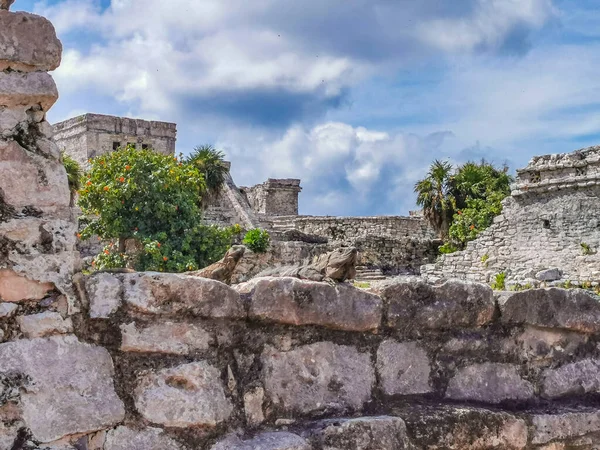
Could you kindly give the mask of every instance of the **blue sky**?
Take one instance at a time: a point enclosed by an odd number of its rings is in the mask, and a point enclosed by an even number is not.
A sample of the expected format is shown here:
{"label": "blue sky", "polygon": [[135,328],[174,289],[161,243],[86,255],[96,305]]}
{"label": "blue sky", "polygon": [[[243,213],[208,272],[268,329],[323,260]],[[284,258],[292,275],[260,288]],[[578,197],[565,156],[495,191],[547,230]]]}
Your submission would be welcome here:
{"label": "blue sky", "polygon": [[565,152],[600,143],[600,10],[595,0],[306,0],[17,0],[12,9],[39,13],[53,20],[64,46],[63,65],[53,73],[62,96],[48,116],[53,123],[87,111],[177,122],[179,152],[187,153],[197,144],[214,143],[232,162],[232,174],[239,185],[257,184],[269,177],[302,178],[300,209],[303,214],[359,215],[404,214],[415,207],[412,188],[434,158],[447,158],[456,163],[483,158],[515,168],[524,166],[533,155]]}

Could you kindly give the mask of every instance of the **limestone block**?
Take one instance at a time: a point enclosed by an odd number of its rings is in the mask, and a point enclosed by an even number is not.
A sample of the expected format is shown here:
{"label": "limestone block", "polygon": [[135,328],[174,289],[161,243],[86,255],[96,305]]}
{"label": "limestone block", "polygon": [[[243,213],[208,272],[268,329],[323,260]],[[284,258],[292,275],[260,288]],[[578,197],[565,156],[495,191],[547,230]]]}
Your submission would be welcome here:
{"label": "limestone block", "polygon": [[50,292],[55,289],[54,283],[43,283],[32,280],[9,269],[0,269],[0,300],[8,302],[19,302],[31,300],[41,300]]}
{"label": "limestone block", "polygon": [[59,207],[68,208],[70,201],[70,196],[67,179],[66,172],[62,164],[57,160],[52,160],[23,149],[16,141],[0,141],[0,190],[3,194],[4,202],[16,208],[20,208],[33,205],[38,208],[51,207]]}
{"label": "limestone block", "polygon": [[141,326],[134,323],[125,324],[121,325],[122,340],[121,347],[121,351],[134,352],[149,352],[185,355],[197,351],[207,350],[210,344],[213,340],[211,334],[199,326],[193,324],[181,322],[177,323],[168,321],[168,322],[154,324],[147,326]]}
{"label": "limestone block", "polygon": [[90,317],[94,319],[101,318],[109,318],[111,314],[115,313],[121,304],[123,295],[123,287],[121,279],[117,276],[106,273],[99,273],[85,278],[85,287],[89,303],[89,311]]}
{"label": "limestone block", "polygon": [[562,440],[580,437],[593,432],[600,432],[600,412],[596,411],[591,411],[587,412],[566,412],[555,414],[545,414],[535,415],[531,418],[532,424],[532,444],[544,444],[554,440]]}
{"label": "limestone block", "polygon": [[41,106],[43,111],[48,111],[58,99],[58,93],[55,82],[51,76],[44,72],[34,72],[30,73],[14,72],[4,72],[0,71],[0,106],[11,108],[30,107]]}
{"label": "limestone block", "polygon": [[281,352],[269,347],[265,349],[262,356],[264,388],[274,405],[288,412],[308,413],[314,411],[360,410],[366,402],[370,400],[375,377],[368,353],[361,353],[353,347],[337,345],[330,342],[320,342],[285,352]]}
{"label": "limestone block", "polygon": [[319,423],[310,430],[311,437],[318,443],[318,449],[329,450],[365,450],[369,449],[386,450],[416,450],[417,448],[412,444],[408,435],[406,426],[403,420],[397,417],[382,416],[378,417],[366,417],[354,419],[344,419],[326,420]]}
{"label": "limestone block", "polygon": [[533,398],[534,392],[533,385],[519,376],[516,366],[508,364],[490,363],[483,363],[469,366],[459,369],[455,375],[449,382],[445,397],[456,400],[467,400],[497,404],[508,400],[523,401]]}
{"label": "limestone block", "polygon": [[20,123],[27,122],[28,118],[26,111],[26,107],[16,108],[12,108],[0,107],[0,136],[5,138],[14,135],[16,131],[16,128]]}
{"label": "limestone block", "polygon": [[227,285],[214,280],[184,275],[151,273],[124,274],[123,280],[126,303],[140,311],[151,314],[162,315],[189,313],[200,317],[217,318],[245,318],[246,314],[243,304],[238,293]]}
{"label": "limestone block", "polygon": [[593,359],[586,359],[568,364],[556,369],[548,369],[544,371],[542,385],[542,395],[547,398],[556,398],[571,395],[577,395],[600,392],[600,361]]}
{"label": "limestone block", "polygon": [[380,297],[356,288],[348,284],[338,284],[334,286],[326,283],[302,280],[290,277],[267,277],[258,278],[236,286],[236,290],[241,294],[250,296],[250,318],[294,325],[318,325],[331,328],[349,331],[367,331],[377,329],[381,323],[382,309],[382,301]]}
{"label": "limestone block", "polygon": [[147,374],[141,377],[134,392],[135,405],[140,414],[147,420],[152,423],[175,428],[198,427],[215,427],[229,417],[233,409],[231,403],[226,397],[219,370],[205,362],[193,362]]}
{"label": "limestone block", "polygon": [[0,223],[0,236],[17,243],[19,253],[33,254],[44,253],[53,253],[65,251],[72,251],[76,243],[76,226],[73,222],[64,220],[57,219],[26,217]]}
{"label": "limestone block", "polygon": [[462,407],[455,408],[449,407],[439,407],[437,408],[414,408],[398,413],[404,419],[413,441],[420,448],[431,450],[444,450],[448,449],[465,450],[519,450],[527,448],[528,436],[528,428],[524,420],[503,412],[491,411],[482,408]]}
{"label": "limestone block", "polygon": [[409,342],[399,343],[393,340],[386,340],[379,347],[377,354],[377,369],[380,378],[381,388],[386,395],[405,395],[424,394],[432,391],[429,380],[431,370],[429,360],[426,352],[417,342]]}
{"label": "limestone block", "polygon": [[73,324],[71,318],[64,319],[58,312],[46,311],[45,312],[36,314],[18,317],[17,321],[22,333],[29,338],[33,338],[49,336],[55,334],[64,334],[73,332]]}
{"label": "limestone block", "polygon": [[20,400],[22,407],[23,420],[35,439],[41,442],[51,442],[72,434],[85,433],[112,426],[124,419],[124,405],[115,392],[113,385],[113,365],[109,353],[103,348],[80,342],[74,335],[44,338],[26,339],[0,344],[0,361],[2,361],[2,371],[22,373],[30,379],[29,388],[22,392]]}
{"label": "limestone block", "polygon": [[183,450],[183,447],[177,442],[166,435],[162,429],[148,427],[141,430],[136,430],[123,426],[121,426],[107,432],[104,443],[98,450]]}
{"label": "limestone block", "polygon": [[210,450],[311,450],[312,448],[306,440],[295,434],[287,432],[264,432],[249,440],[243,440],[236,436],[229,436],[212,446]]}
{"label": "limestone block", "polygon": [[18,308],[17,304],[11,303],[0,303],[0,318],[4,318],[11,317],[13,316]]}
{"label": "limestone block", "polygon": [[508,297],[505,303],[501,305],[502,322],[506,324],[527,324],[552,328],[562,328],[589,333],[595,333],[600,332],[600,303],[596,297],[585,290],[549,288],[545,289],[528,290],[515,293]]}
{"label": "limestone block", "polygon": [[17,12],[11,13],[0,10],[0,72],[9,69],[26,72],[33,71],[50,71],[56,69],[60,64],[62,52],[62,46],[56,35],[53,25],[46,18],[25,12]]}
{"label": "limestone block", "polygon": [[415,281],[411,280],[398,282],[386,287],[382,291],[382,297],[389,305],[387,325],[394,328],[419,330],[424,329],[436,329],[473,328],[480,327],[490,322],[493,318],[495,307],[493,292],[489,286],[477,283],[454,280],[448,281],[441,285],[437,286],[430,285],[421,280]]}

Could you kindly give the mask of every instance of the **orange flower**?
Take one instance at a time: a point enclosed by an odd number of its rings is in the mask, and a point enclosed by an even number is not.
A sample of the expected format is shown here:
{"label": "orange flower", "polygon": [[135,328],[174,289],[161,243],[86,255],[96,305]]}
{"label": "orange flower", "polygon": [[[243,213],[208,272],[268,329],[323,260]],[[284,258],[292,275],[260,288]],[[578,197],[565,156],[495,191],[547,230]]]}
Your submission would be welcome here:
{"label": "orange flower", "polygon": [[161,245],[160,243],[159,243],[157,243],[157,247],[159,247],[160,249]]}
{"label": "orange flower", "polygon": [[163,257],[163,261],[167,261],[169,259],[166,257],[167,256]]}
{"label": "orange flower", "polygon": [[103,191],[109,191],[110,188],[107,186],[106,185],[103,189],[105,190]]}
{"label": "orange flower", "polygon": [[125,168],[126,171],[130,170],[131,166],[130,165],[126,165]]}
{"label": "orange flower", "polygon": [[124,177],[120,177],[119,180],[122,184],[125,180],[125,178]]}
{"label": "orange flower", "polygon": [[81,239],[81,234],[80,233],[76,233],[78,234],[76,235],[78,239]]}
{"label": "orange flower", "polygon": [[109,255],[110,252],[108,250],[104,250],[104,254],[107,255]]}
{"label": "orange flower", "polygon": [[94,266],[95,266],[96,262],[94,261],[92,261],[91,265]]}
{"label": "orange flower", "polygon": [[474,230],[475,228],[474,224],[473,226],[472,224],[470,227],[470,230]]}
{"label": "orange flower", "polygon": [[87,181],[86,185],[90,186],[91,184],[92,186],[92,182],[91,181]]}
{"label": "orange flower", "polygon": [[460,215],[463,213],[459,210],[458,212],[457,210],[457,214]]}

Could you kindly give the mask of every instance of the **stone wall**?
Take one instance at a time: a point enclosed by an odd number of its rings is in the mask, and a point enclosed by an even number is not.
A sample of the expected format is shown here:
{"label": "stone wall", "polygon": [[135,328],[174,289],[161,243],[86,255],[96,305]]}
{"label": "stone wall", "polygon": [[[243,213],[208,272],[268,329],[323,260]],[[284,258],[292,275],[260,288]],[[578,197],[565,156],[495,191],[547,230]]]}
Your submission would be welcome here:
{"label": "stone wall", "polygon": [[600,148],[593,147],[584,150],[566,154],[535,157],[526,168],[518,171],[518,175],[511,197],[505,200],[502,215],[496,217],[492,226],[485,231],[474,241],[468,243],[466,250],[441,257],[436,264],[424,267],[421,272],[433,279],[440,277],[453,277],[490,282],[499,272],[506,272],[510,278],[533,283],[536,273],[549,268],[558,268],[562,273],[562,278],[579,282],[600,282],[600,258],[597,253],[600,248],[600,176]]}
{"label": "stone wall", "polygon": [[269,179],[261,184],[250,187],[240,187],[239,189],[246,198],[248,203],[255,213],[270,216],[298,215],[298,196],[301,190],[299,179]]}
{"label": "stone wall", "polygon": [[125,118],[96,114],[86,114],[55,124],[54,128],[56,141],[60,148],[83,165],[87,165],[87,159],[107,153],[117,148],[131,144],[139,148],[150,148],[165,154],[175,154],[176,124],[170,123]]}
{"label": "stone wall", "polygon": [[0,448],[45,448],[66,450],[219,449],[343,450],[362,449],[566,449],[593,450],[600,441],[599,371],[600,304],[597,297],[580,290],[545,289],[498,295],[485,285],[458,281],[433,286],[415,278],[400,279],[372,293],[344,284],[332,285],[289,278],[258,278],[231,288],[216,281],[184,275],[150,273],[118,274],[99,273],[78,280],[81,311],[70,315],[51,302],[23,300],[0,303],[3,341],[0,345]]}

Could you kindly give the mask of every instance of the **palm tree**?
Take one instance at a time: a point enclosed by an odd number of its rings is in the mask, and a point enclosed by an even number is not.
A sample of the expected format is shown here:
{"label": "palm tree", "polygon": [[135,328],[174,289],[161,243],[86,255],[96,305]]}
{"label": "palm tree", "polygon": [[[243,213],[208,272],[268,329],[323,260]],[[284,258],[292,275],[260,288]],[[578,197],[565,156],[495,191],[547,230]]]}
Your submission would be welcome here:
{"label": "palm tree", "polygon": [[455,208],[453,166],[447,161],[435,160],[430,167],[426,177],[415,184],[414,190],[417,195],[417,204],[423,208],[423,212],[425,217],[436,231],[441,239],[446,239]]}
{"label": "palm tree", "polygon": [[204,176],[206,187],[206,192],[201,200],[202,205],[205,207],[217,198],[221,192],[226,179],[227,174],[229,170],[224,161],[224,153],[216,149],[211,145],[202,145],[194,148],[192,152],[187,158],[187,162],[196,166]]}
{"label": "palm tree", "polygon": [[62,152],[62,161],[67,173],[67,177],[70,193],[70,206],[73,207],[75,199],[77,192],[80,188],[80,181],[82,173],[81,169],[77,161],[70,156],[64,152]]}

